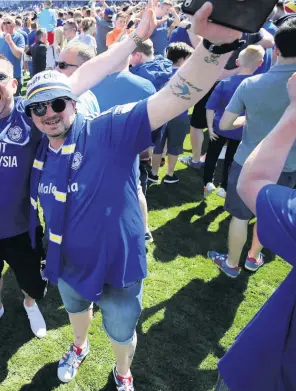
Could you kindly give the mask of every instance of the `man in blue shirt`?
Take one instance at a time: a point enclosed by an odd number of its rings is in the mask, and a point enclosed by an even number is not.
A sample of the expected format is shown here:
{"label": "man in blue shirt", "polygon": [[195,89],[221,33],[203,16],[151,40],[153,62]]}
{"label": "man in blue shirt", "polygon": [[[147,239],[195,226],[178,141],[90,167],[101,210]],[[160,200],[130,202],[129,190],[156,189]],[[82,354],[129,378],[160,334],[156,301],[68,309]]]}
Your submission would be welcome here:
{"label": "man in blue shirt", "polygon": [[[157,5],[156,11],[155,11],[157,19],[159,20],[159,24],[151,36],[151,39],[153,43],[154,49],[156,55],[165,55],[165,50],[167,46],[169,29],[178,26],[180,22],[180,19],[170,1],[171,0],[165,0],[162,2],[158,2]],[[169,18],[168,15],[170,12],[174,18]]]}
{"label": "man in blue shirt", "polygon": [[8,15],[3,20],[2,26],[4,33],[0,38],[0,53],[8,59],[12,63],[14,72],[13,73],[14,78],[18,81],[18,86],[15,94],[16,96],[20,95],[22,86],[22,79],[23,55],[25,47],[25,41],[23,35],[17,32],[14,18]]}
{"label": "man in blue shirt", "polygon": [[[148,37],[156,23],[149,1],[148,8],[137,30],[124,41],[111,48],[102,56],[87,62],[68,78],[55,71],[46,71],[35,76],[28,85],[28,98],[25,103],[27,113],[39,130],[47,136],[43,138],[35,158],[31,180],[31,226],[37,221],[37,197],[43,208],[47,231],[48,243],[45,276],[58,286],[65,306],[69,313],[74,332],[74,343],[59,363],[58,376],[62,381],[67,382],[74,378],[81,362],[89,352],[87,333],[92,313],[91,302],[97,302],[102,310],[104,327],[110,339],[118,363],[114,368],[114,379],[118,391],[134,389],[130,368],[136,345],[136,326],[141,310],[142,282],[147,273],[143,223],[139,206],[134,165],[137,154],[148,147],[151,142],[151,131],[160,128],[164,123],[186,111],[209,90],[223,68],[230,54],[221,55],[213,61],[212,55],[203,44],[199,45],[190,58],[164,88],[147,100],[113,108],[92,119],[76,114],[77,96],[98,82],[98,76],[103,74],[102,66],[112,70],[123,61],[123,53],[131,53],[135,47]],[[208,2],[196,14],[196,33],[211,40],[216,45],[237,41],[241,33],[208,22],[213,6]],[[32,242],[35,243],[35,232],[31,229]]]}
{"label": "man in blue shirt", "polygon": [[[209,251],[209,256],[220,269],[231,278],[237,278],[240,272],[239,263],[242,251],[247,238],[249,220],[253,217],[253,214],[240,198],[236,189],[239,175],[246,160],[258,144],[265,138],[281,117],[288,105],[289,101],[286,84],[291,75],[296,71],[296,52],[294,43],[296,38],[296,22],[291,19],[286,22],[280,27],[275,36],[276,46],[277,64],[264,74],[247,78],[240,84],[228,106],[220,122],[221,131],[234,129],[244,125],[242,141],[238,148],[229,174],[225,208],[232,216],[229,229],[228,245],[229,249],[228,254],[221,254],[214,251]],[[252,245],[245,262],[245,268],[251,271],[257,271],[264,263],[261,244],[258,240],[256,226],[255,224]],[[280,180],[281,184],[293,188],[296,183],[296,145],[291,151]],[[246,117],[240,116],[246,110]]]}
{"label": "man in blue shirt", "polygon": [[49,44],[52,45],[54,42],[54,31],[57,26],[57,20],[56,11],[50,7],[52,7],[52,2],[51,0],[47,0],[44,4],[44,8],[40,13],[38,17],[39,27],[42,28],[46,29]]}
{"label": "man in blue shirt", "polygon": [[296,390],[295,358],[296,342],[295,326],[296,318],[295,312],[296,296],[295,292],[296,276],[295,265],[296,193],[294,189],[277,185],[279,179],[296,141],[295,125],[296,117],[296,74],[294,73],[288,84],[290,103],[280,121],[264,140],[259,144],[248,158],[241,172],[238,185],[238,192],[242,199],[251,211],[257,215],[258,235],[261,243],[293,266],[292,270],[285,280],[253,319],[239,335],[233,345],[219,363],[220,378],[215,391],[241,391],[260,390],[265,391],[288,390]]}

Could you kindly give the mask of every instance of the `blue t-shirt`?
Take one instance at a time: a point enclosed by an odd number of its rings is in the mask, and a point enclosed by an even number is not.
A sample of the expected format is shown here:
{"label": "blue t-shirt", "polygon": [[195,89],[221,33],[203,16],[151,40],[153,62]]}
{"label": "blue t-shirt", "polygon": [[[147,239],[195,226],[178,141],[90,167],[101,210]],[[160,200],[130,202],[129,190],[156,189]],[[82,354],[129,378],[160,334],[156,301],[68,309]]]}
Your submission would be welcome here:
{"label": "blue t-shirt", "polygon": [[295,369],[296,353],[296,313],[295,309],[296,301],[296,273],[295,267],[296,239],[296,190],[276,185],[268,185],[261,190],[257,199],[257,214],[258,234],[260,243],[283,258],[294,267],[285,280],[237,338],[234,344],[219,363],[219,370],[221,374],[231,391],[291,391],[296,389],[296,373]]}
{"label": "blue t-shirt", "polygon": [[278,28],[273,22],[274,21],[270,20],[266,22],[263,26],[264,29],[268,31],[268,32],[274,36],[275,36],[276,32],[277,32]]}
{"label": "blue t-shirt", "polygon": [[64,19],[58,18],[57,21],[57,27],[63,26],[64,22]]}
{"label": "blue t-shirt", "polygon": [[[159,55],[164,55],[168,40],[167,35],[168,37],[168,31],[173,22],[173,19],[168,18],[165,22],[158,26],[153,32],[150,38],[153,42],[154,52],[156,55],[161,54]],[[162,18],[157,18],[160,19]]]}
{"label": "blue t-shirt", "polygon": [[18,32],[23,35],[25,41],[25,45],[28,45],[28,36],[27,32],[23,31],[25,30],[19,29]]}
{"label": "blue t-shirt", "polygon": [[[18,79],[22,78],[23,57],[19,58],[15,57],[10,48],[8,44],[5,40],[4,36],[3,34],[0,38],[0,53],[4,56],[13,64],[14,70],[14,77]],[[12,34],[12,39],[16,46],[20,48],[25,48],[25,40],[23,36],[23,35],[18,32],[14,32],[16,33]]]}
{"label": "blue t-shirt", "polygon": [[219,124],[221,119],[224,113],[226,108],[231,100],[233,95],[238,87],[244,79],[252,75],[234,75],[230,77],[220,81],[215,88],[206,104],[206,109],[213,110],[215,111],[214,118],[214,129],[215,133],[228,138],[236,140],[242,140],[242,135],[243,127],[238,128],[233,130],[225,131],[220,131]]}
{"label": "blue t-shirt", "polygon": [[[69,183],[62,247],[64,259],[59,276],[88,300],[96,301],[106,282],[116,287],[123,287],[128,283],[144,278],[147,274],[144,228],[138,197],[134,162],[137,155],[151,145],[151,134],[147,108],[147,100],[117,107],[103,113],[93,120],[87,120],[82,127],[76,146]],[[60,151],[56,152],[49,149],[39,185],[38,192],[48,232],[51,228],[51,215],[55,203],[54,194],[61,156]]]}
{"label": "blue t-shirt", "polygon": [[79,96],[79,102],[77,102],[76,107],[78,112],[84,114],[82,115],[87,116],[93,114],[99,114],[100,112],[100,108],[97,99],[93,93],[89,90],[88,90]]}
{"label": "blue t-shirt", "polygon": [[189,37],[188,31],[187,29],[182,27],[178,27],[171,33],[168,44],[170,44],[176,42],[183,42],[187,44],[191,47],[193,47]]}
{"label": "blue t-shirt", "polygon": [[48,32],[53,32],[56,27],[57,23],[57,19],[55,10],[44,8],[40,13],[38,17],[39,24],[41,28],[45,28],[47,31]]}
{"label": "blue t-shirt", "polygon": [[135,75],[128,71],[123,71],[121,72],[114,73],[108,76],[101,82],[91,89],[99,103],[101,111],[107,110],[115,106],[139,101],[147,98],[155,93],[156,89],[150,81],[136,75]]}
{"label": "blue t-shirt", "polygon": [[36,30],[33,30],[29,33],[28,38],[28,45],[31,46],[35,43],[36,35]]}
{"label": "blue t-shirt", "polygon": [[30,201],[29,187],[31,170],[36,151],[42,134],[34,128],[31,131],[31,121],[24,113],[21,98],[16,98],[14,108],[11,114],[6,118],[0,119],[0,174],[2,191],[0,193],[0,239],[16,236],[29,230],[29,223]]}

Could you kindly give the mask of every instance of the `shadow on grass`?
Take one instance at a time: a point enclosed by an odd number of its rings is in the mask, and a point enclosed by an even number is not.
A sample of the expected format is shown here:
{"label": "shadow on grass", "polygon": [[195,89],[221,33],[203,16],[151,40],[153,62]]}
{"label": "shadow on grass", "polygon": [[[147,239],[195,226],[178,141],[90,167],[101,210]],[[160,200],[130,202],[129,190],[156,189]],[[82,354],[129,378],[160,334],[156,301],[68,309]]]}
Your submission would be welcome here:
{"label": "shadow on grass", "polygon": [[[238,308],[244,298],[244,292],[247,286],[249,275],[244,273],[238,280],[231,280],[222,274],[208,282],[197,279],[193,280],[179,291],[170,299],[150,308],[144,310],[140,319],[138,337],[138,347],[133,366],[133,373],[136,378],[136,391],[209,391],[216,384],[217,372],[199,368],[200,364],[206,359],[209,354],[220,358],[226,353],[219,342],[232,325]],[[150,328],[147,333],[142,332],[145,322],[156,313],[164,309],[164,319]]]}
{"label": "shadow on grass", "polygon": [[[3,301],[5,309],[5,314],[0,322],[1,326],[0,341],[1,350],[0,371],[0,383],[6,379],[8,372],[7,364],[10,359],[18,350],[22,346],[34,338],[35,338],[30,328],[29,322],[23,306],[23,296],[18,286],[12,271],[9,268],[4,277],[4,282]],[[49,286],[46,298],[38,302],[40,309],[43,314],[46,321],[48,330],[56,329],[70,322],[64,308],[60,308],[62,304],[58,290],[53,286]],[[45,384],[49,378],[44,378]]]}
{"label": "shadow on grass", "polygon": [[58,387],[61,383],[57,377],[56,372],[57,374],[57,370],[58,362],[54,362],[47,364],[38,371],[32,379],[30,384],[23,385],[20,389],[19,391],[51,391]]}

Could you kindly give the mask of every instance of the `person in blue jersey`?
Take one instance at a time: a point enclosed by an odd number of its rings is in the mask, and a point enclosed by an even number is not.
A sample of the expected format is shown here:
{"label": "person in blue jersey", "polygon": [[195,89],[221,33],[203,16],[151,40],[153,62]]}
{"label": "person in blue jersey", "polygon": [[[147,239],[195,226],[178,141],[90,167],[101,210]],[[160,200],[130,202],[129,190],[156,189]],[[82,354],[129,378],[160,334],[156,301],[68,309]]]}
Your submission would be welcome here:
{"label": "person in blue jersey", "polygon": [[[113,372],[117,390],[135,391],[130,369],[136,346],[136,326],[141,312],[143,281],[147,274],[144,229],[137,194],[136,174],[134,167],[136,156],[151,144],[151,132],[187,110],[209,90],[219,75],[230,55],[230,51],[242,44],[239,39],[242,33],[208,22],[212,10],[212,4],[208,2],[195,14],[196,33],[206,38],[196,49],[190,58],[162,90],[145,100],[113,108],[94,118],[87,118],[76,112],[77,96],[97,83],[104,64],[112,72],[112,64],[123,62],[123,50],[128,55],[149,36],[157,24],[151,0],[138,27],[126,40],[115,45],[102,55],[84,64],[69,78],[55,71],[46,71],[35,76],[28,85],[28,96],[25,104],[27,116],[31,116],[34,124],[45,135],[36,154],[31,179],[31,207],[30,224],[34,227],[38,215],[37,202],[38,197],[44,212],[48,244],[44,276],[57,285],[73,326],[74,342],[58,364],[58,377],[66,383],[74,378],[81,363],[90,350],[87,336],[92,314],[92,303],[96,302],[102,310],[103,326],[110,340],[116,359]],[[225,52],[217,58],[206,48],[216,46]],[[30,230],[33,247],[36,241],[33,228]]]}
{"label": "person in blue jersey", "polygon": [[[167,46],[168,40],[169,29],[178,26],[180,22],[180,19],[175,10],[171,1],[169,0],[165,0],[163,1],[157,2],[156,14],[159,24],[151,36],[151,39],[153,43],[154,49],[156,55],[165,55],[165,50]],[[167,17],[170,12],[173,17]]]}
{"label": "person in blue jersey", "polygon": [[57,26],[57,19],[56,12],[52,7],[52,1],[50,0],[46,0],[44,4],[44,9],[39,13],[38,17],[39,27],[42,28],[46,29],[48,41],[50,45],[54,45],[54,31]]}
{"label": "person in blue jersey", "polygon": [[291,390],[296,390],[295,355],[296,344],[295,323],[295,307],[296,303],[295,286],[296,282],[295,255],[296,246],[295,241],[296,224],[295,215],[295,189],[288,188],[277,184],[296,140],[295,124],[296,118],[296,75],[295,72],[288,82],[290,103],[279,122],[263,141],[259,144],[247,159],[240,176],[238,184],[238,192],[242,199],[251,211],[257,215],[258,233],[260,242],[287,262],[292,265],[292,269],[284,281],[246,327],[238,336],[232,346],[218,364],[220,375],[216,391],[241,391],[260,390],[264,391]]}
{"label": "person in blue jersey", "polygon": [[17,32],[16,31],[15,19],[7,14],[3,19],[2,27],[4,34],[0,38],[0,53],[8,59],[13,65],[14,72],[13,77],[18,80],[18,85],[17,89],[15,93],[16,96],[20,95],[21,91],[23,78],[22,73],[23,61],[23,57],[25,46],[25,41],[23,35]]}
{"label": "person in blue jersey", "polygon": [[[172,43],[179,42],[183,42],[192,47],[193,47],[193,45],[190,38],[190,30],[192,26],[191,25],[190,21],[186,20],[183,20],[178,27],[173,30],[169,38],[168,45]],[[194,34],[191,35],[195,36]]]}

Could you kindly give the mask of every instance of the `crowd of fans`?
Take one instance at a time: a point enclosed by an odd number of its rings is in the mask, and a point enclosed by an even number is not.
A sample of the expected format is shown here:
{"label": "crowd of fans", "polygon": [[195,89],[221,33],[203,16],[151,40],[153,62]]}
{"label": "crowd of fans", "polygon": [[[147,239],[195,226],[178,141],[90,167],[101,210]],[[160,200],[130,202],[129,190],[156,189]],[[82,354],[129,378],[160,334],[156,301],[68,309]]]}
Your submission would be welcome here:
{"label": "crowd of fans", "polygon": [[[239,278],[242,269],[239,264],[247,237],[249,220],[257,214],[258,220],[254,227],[252,244],[244,263],[246,269],[254,273],[264,265],[263,245],[293,264],[295,214],[296,156],[295,138],[296,58],[296,8],[293,2],[279,2],[258,33],[241,33],[207,22],[212,8],[208,3],[192,17],[182,13],[181,4],[164,1],[113,4],[91,2],[83,6],[73,2],[65,8],[61,2],[32,3],[29,9],[8,10],[0,15],[0,174],[4,192],[0,198],[2,222],[0,226],[0,272],[6,261],[12,268],[25,295],[24,304],[33,334],[42,339],[46,334],[46,324],[36,302],[45,295],[48,280],[57,285],[73,328],[74,342],[59,363],[58,378],[67,383],[76,376],[79,366],[89,351],[87,332],[92,316],[92,302],[98,303],[102,311],[104,328],[110,339],[117,361],[113,371],[117,391],[134,391],[134,384],[130,369],[137,342],[135,328],[141,312],[143,281],[147,274],[145,243],[154,241],[149,228],[146,194],[149,182],[159,184],[159,168],[167,163],[167,172],[163,181],[173,187],[179,181],[175,168],[178,160],[203,176],[205,201],[214,192],[225,200],[225,208],[231,216],[228,238],[228,254],[210,250],[208,256],[219,269],[230,278]],[[220,376],[215,390],[250,391],[296,390],[296,376],[293,368],[295,351],[295,275],[293,271],[239,337],[219,364]],[[235,51],[220,55],[207,51],[205,39],[216,45],[235,42]],[[224,160],[221,184],[213,183],[218,159]],[[189,132],[192,146],[192,156],[183,157],[183,143]],[[206,128],[210,139],[206,155],[201,154]],[[43,209],[45,224],[44,234],[38,216],[38,201]],[[4,315],[1,292],[3,282],[0,278],[0,317]],[[30,79],[25,92],[22,86]]]}

